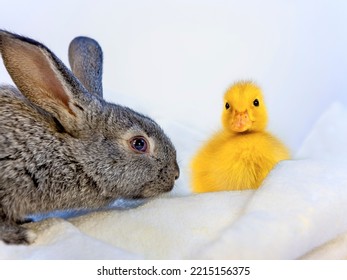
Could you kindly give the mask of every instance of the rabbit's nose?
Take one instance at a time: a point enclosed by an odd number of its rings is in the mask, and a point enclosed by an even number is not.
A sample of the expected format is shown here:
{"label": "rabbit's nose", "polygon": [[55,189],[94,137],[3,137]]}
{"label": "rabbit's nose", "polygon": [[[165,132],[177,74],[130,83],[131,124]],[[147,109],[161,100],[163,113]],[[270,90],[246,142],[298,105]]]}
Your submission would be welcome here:
{"label": "rabbit's nose", "polygon": [[180,170],[178,165],[176,161],[175,163],[175,180],[177,180],[179,178],[180,174]]}

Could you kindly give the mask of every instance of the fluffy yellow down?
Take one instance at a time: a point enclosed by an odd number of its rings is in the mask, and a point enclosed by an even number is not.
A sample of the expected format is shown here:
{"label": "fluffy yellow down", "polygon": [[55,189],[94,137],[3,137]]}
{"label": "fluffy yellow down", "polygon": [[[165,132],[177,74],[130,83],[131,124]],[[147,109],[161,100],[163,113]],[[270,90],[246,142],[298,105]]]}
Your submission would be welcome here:
{"label": "fluffy yellow down", "polygon": [[192,190],[197,193],[228,190],[238,190],[255,189],[259,187],[264,179],[270,171],[279,161],[291,158],[288,150],[276,137],[265,131],[267,123],[267,113],[262,93],[260,89],[253,82],[238,82],[228,89],[224,97],[222,120],[223,128],[209,139],[199,150],[191,162]]}

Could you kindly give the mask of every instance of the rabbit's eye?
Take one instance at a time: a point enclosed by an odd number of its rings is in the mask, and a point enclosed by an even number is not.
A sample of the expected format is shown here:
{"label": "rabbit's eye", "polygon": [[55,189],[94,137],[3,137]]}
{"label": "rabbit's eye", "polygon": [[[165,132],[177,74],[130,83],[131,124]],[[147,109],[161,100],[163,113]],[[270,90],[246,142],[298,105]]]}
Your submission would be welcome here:
{"label": "rabbit's eye", "polygon": [[136,136],[130,140],[130,144],[132,149],[137,152],[144,153],[146,153],[148,149],[148,145],[146,140],[145,138],[140,136]]}

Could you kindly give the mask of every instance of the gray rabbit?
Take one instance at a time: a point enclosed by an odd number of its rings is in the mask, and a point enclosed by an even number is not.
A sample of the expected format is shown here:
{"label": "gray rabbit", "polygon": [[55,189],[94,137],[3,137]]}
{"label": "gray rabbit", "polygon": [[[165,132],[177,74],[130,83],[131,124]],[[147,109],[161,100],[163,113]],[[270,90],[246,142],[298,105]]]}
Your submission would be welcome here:
{"label": "gray rabbit", "polygon": [[170,140],[153,120],[128,108],[106,102],[102,97],[102,50],[95,40],[85,37],[78,37],[70,43],[69,56],[72,72],[45,46],[31,39],[0,30],[0,51],[6,68],[18,89],[11,86],[0,86],[0,240],[10,244],[30,244],[33,240],[33,235],[20,225],[27,215],[55,210],[74,209],[92,209],[106,206],[118,198],[148,198],[170,191],[179,175],[179,169],[176,159],[176,151]]}

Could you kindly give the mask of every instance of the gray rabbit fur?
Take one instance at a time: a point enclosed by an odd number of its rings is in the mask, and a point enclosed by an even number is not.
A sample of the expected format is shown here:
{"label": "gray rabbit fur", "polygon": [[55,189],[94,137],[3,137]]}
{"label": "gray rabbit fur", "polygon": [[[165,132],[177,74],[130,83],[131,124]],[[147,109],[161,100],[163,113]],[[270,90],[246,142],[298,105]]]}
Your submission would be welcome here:
{"label": "gray rabbit fur", "polygon": [[106,206],[118,198],[148,198],[170,191],[179,175],[179,169],[176,159],[176,151],[171,141],[153,120],[128,108],[106,102],[102,97],[102,50],[97,42],[87,37],[77,37],[71,43],[69,49],[69,59],[72,72],[45,46],[31,39],[0,30],[0,51],[6,68],[18,88],[6,85],[0,86],[0,240],[10,244],[31,244],[35,236],[21,225],[27,215],[55,210],[74,209],[92,209]]}

